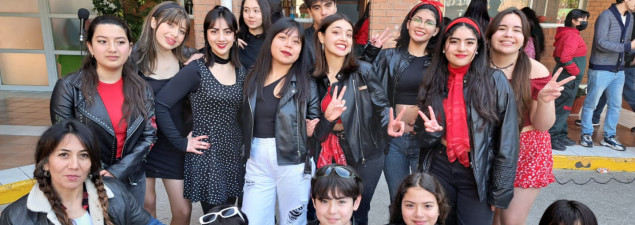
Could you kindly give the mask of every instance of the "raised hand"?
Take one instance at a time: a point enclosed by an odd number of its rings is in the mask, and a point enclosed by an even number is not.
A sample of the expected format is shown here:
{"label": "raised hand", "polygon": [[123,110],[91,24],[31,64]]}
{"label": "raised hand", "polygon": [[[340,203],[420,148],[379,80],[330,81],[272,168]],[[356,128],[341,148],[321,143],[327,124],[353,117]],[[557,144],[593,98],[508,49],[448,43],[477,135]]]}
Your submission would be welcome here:
{"label": "raised hand", "polygon": [[327,120],[332,122],[338,119],[341,115],[347,108],[345,104],[345,100],[343,100],[344,94],[346,90],[346,86],[344,86],[339,94],[338,93],[338,88],[339,87],[335,86],[332,96],[331,100],[324,113],[324,115]]}
{"label": "raised hand", "polygon": [[201,155],[204,152],[197,150],[200,149],[205,150],[209,149],[210,145],[209,143],[200,140],[207,138],[209,137],[207,135],[203,135],[195,137],[192,137],[192,132],[190,132],[187,137],[188,140],[186,152],[197,154]]}
{"label": "raised hand", "polygon": [[320,119],[316,118],[315,119],[308,120],[310,119],[304,119],[306,120],[307,134],[308,137],[312,137],[314,133],[314,130],[316,126]]}
{"label": "raised hand", "polygon": [[392,32],[390,28],[386,28],[381,34],[374,34],[369,40],[371,44],[372,45],[378,48],[381,48],[386,41],[391,37]]}
{"label": "raised hand", "polygon": [[399,137],[403,135],[405,128],[405,122],[402,121],[402,117],[406,110],[405,109],[405,105],[397,116],[398,117],[394,118],[394,111],[392,107],[390,109],[389,118],[388,131],[388,135],[392,136],[393,137]]}
{"label": "raised hand", "polygon": [[553,101],[561,95],[561,91],[565,88],[561,86],[575,79],[576,78],[575,76],[571,76],[558,82],[557,81],[557,80],[563,69],[561,66],[553,76],[551,80],[544,86],[544,88],[539,91],[538,95],[538,99],[543,102],[547,103]]}
{"label": "raised hand", "polygon": [[419,109],[418,113],[423,120],[424,122],[424,126],[426,131],[431,133],[434,132],[442,131],[443,127],[439,125],[434,112],[431,106],[428,106],[428,107],[430,114],[430,118],[429,118],[420,110]]}
{"label": "raised hand", "polygon": [[244,49],[244,47],[248,45],[244,40],[240,39],[238,39],[238,47],[241,47],[239,48]]}
{"label": "raised hand", "polygon": [[189,59],[185,62],[184,61],[184,65],[188,65],[189,63],[198,59],[204,56],[203,55],[202,53],[195,53],[191,55]]}

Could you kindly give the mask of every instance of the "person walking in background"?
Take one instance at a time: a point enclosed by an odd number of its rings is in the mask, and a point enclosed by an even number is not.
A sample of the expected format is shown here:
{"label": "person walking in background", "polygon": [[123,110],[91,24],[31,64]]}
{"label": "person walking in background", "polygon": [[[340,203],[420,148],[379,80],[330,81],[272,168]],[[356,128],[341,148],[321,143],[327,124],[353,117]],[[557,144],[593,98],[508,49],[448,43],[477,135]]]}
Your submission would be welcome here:
{"label": "person walking in background", "polygon": [[606,96],[608,105],[608,109],[605,118],[603,138],[601,145],[609,147],[615,150],[622,151],[626,149],[619,141],[616,136],[616,130],[622,103],[622,93],[625,80],[624,71],[625,60],[624,55],[635,50],[635,40],[631,40],[631,36],[633,29],[633,16],[629,11],[635,11],[635,0],[616,0],[616,3],[612,5],[601,13],[595,23],[594,38],[590,60],[587,93],[582,110],[581,121],[582,127],[580,145],[591,148],[594,144],[591,136],[593,132],[592,119],[593,110],[595,109],[602,93],[606,91]]}
{"label": "person walking in background", "polygon": [[555,100],[556,119],[553,125],[549,130],[551,137],[551,145],[552,149],[561,151],[566,150],[566,146],[574,146],[576,142],[568,138],[568,132],[567,119],[570,113],[571,107],[575,99],[579,85],[583,78],[586,67],[586,62],[587,46],[580,34],[587,26],[587,20],[590,16],[588,12],[578,9],[573,9],[567,14],[564,27],[558,27],[555,39],[553,56],[556,62],[556,66],[553,71],[555,72],[560,68],[564,68],[559,77],[558,82],[570,76],[577,77],[574,81],[563,85],[564,89],[561,92],[561,96]]}
{"label": "person walking in background", "polygon": [[[241,158],[242,138],[239,118],[242,98],[243,84],[246,72],[238,60],[238,47],[236,43],[236,33],[238,29],[238,24],[233,14],[226,7],[217,6],[205,15],[204,26],[204,33],[205,45],[203,49],[204,57],[190,63],[179,71],[156,95],[157,121],[159,128],[173,145],[181,151],[186,152],[184,166],[184,189],[183,196],[193,202],[201,202],[202,209],[206,212],[217,205],[225,203],[235,203],[242,190],[244,175],[244,165]],[[193,126],[187,137],[182,136],[171,114],[171,110],[187,98],[190,101],[193,118]]]}
{"label": "person walking in background", "polygon": [[139,205],[144,205],[146,180],[143,160],[156,139],[156,129],[153,123],[154,119],[154,96],[151,87],[137,74],[129,57],[132,51],[131,33],[126,23],[114,16],[106,15],[97,17],[93,20],[87,30],[87,46],[90,54],[85,58],[82,67],[78,72],[61,78],[56,84],[51,96],[50,105],[50,117],[53,124],[69,119],[77,119],[88,126],[99,139],[102,169],[99,175],[113,177],[121,181],[137,200]]}

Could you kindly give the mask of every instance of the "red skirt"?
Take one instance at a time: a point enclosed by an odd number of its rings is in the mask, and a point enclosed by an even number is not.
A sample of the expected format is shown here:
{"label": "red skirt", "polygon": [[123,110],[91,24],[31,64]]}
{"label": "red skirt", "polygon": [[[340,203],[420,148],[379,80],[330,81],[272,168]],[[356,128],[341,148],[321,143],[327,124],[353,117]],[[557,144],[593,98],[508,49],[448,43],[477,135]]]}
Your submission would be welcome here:
{"label": "red skirt", "polygon": [[516,179],[514,183],[514,187],[529,188],[542,188],[555,181],[552,171],[553,166],[553,162],[550,133],[547,131],[530,130],[520,134],[520,144],[519,157],[516,175]]}

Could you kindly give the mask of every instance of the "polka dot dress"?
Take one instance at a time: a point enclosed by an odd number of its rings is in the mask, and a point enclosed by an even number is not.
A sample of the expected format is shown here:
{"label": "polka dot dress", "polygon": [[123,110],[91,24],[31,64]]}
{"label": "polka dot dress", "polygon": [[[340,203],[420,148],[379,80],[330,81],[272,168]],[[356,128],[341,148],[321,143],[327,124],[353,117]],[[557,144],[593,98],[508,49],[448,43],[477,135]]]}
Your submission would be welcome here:
{"label": "polka dot dress", "polygon": [[242,136],[238,115],[242,100],[242,89],[246,72],[243,67],[236,69],[236,83],[232,85],[223,85],[213,76],[203,60],[196,60],[201,78],[200,87],[189,95],[193,114],[193,136],[208,135],[208,139],[203,140],[211,144],[209,150],[204,150],[202,155],[187,153],[185,157],[185,178],[184,197],[194,202],[204,201],[210,204],[220,204],[226,202],[227,198],[240,196],[244,180],[244,166],[241,160],[240,153],[242,146]]}

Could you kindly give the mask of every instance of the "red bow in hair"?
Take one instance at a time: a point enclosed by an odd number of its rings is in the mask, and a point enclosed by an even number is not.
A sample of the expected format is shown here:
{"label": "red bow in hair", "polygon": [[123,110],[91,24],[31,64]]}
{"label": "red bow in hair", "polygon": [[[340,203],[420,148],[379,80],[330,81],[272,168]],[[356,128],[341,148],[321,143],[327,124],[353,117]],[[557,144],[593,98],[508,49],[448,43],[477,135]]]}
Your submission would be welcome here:
{"label": "red bow in hair", "polygon": [[443,21],[443,17],[440,7],[444,7],[444,6],[441,2],[433,0],[421,0],[421,2],[414,7],[413,8],[409,14],[408,18],[411,18],[416,8],[422,5],[426,4],[431,5],[435,7],[439,15],[439,22],[441,22]]}

